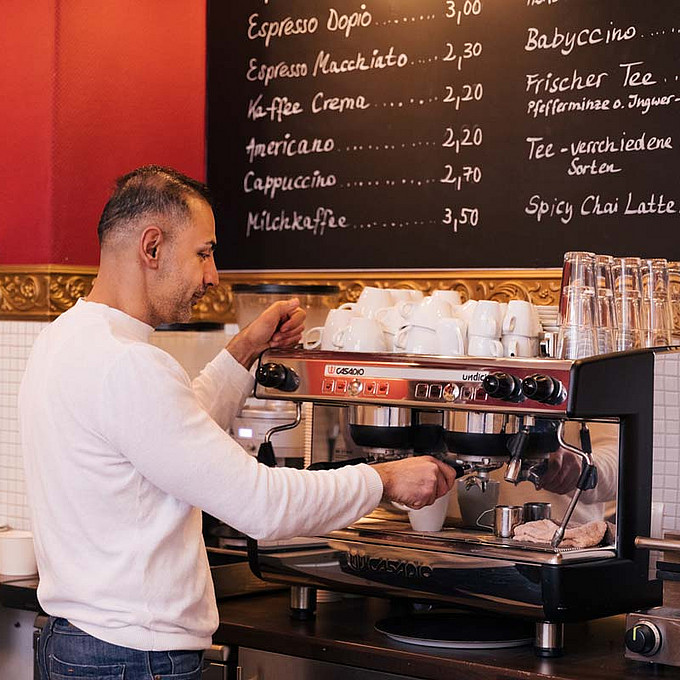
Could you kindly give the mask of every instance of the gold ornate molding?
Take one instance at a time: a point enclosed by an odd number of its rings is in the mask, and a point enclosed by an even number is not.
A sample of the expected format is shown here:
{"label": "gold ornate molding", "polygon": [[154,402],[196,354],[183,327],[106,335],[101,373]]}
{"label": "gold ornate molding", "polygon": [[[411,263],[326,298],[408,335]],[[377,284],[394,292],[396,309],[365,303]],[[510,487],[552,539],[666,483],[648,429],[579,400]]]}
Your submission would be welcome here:
{"label": "gold ornate molding", "polygon": [[[437,289],[456,289],[464,299],[490,299],[505,301],[515,298],[529,300],[538,305],[556,305],[559,297],[560,269],[490,270],[473,269],[466,270],[411,270],[389,271],[385,270],[313,271],[220,272],[220,284],[210,290],[194,308],[194,321],[210,321],[228,323],[235,322],[232,286],[238,283],[332,284],[340,287],[340,302],[355,301],[365,286],[418,289],[427,294]],[[52,265],[0,266],[0,320],[51,320],[72,306],[78,298],[88,294],[96,275],[96,268]]]}

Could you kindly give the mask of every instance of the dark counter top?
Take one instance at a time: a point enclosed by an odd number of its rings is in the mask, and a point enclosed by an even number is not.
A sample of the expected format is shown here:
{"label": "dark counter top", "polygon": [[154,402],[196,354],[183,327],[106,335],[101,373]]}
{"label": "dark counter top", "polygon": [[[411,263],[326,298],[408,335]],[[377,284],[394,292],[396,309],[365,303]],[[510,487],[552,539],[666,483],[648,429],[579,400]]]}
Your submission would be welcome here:
{"label": "dark counter top", "polygon": [[610,680],[654,678],[680,679],[680,669],[635,662],[624,658],[623,640],[625,617],[620,616],[566,626],[565,656],[555,659],[538,659],[530,647],[493,650],[450,650],[410,645],[391,640],[374,629],[375,621],[393,614],[389,601],[373,598],[357,598],[319,604],[316,621],[300,622],[289,619],[287,594],[279,593],[219,603],[220,625],[214,637],[216,643],[240,645],[274,652],[428,679],[505,680],[512,678],[550,678],[562,680]]}
{"label": "dark counter top", "polygon": [[[292,621],[289,616],[289,592],[279,592],[230,598],[219,602],[220,625],[214,637],[214,643],[241,646],[335,663],[434,680],[508,680],[518,678],[549,678],[555,680],[636,680],[652,678],[680,680],[680,668],[633,662],[624,657],[623,639],[625,616],[619,616],[566,626],[565,656],[557,659],[538,659],[529,647],[494,650],[448,650],[410,645],[392,640],[375,630],[375,622],[396,612],[388,601],[376,598],[343,598],[339,602],[319,603],[316,620],[308,622]],[[36,596],[37,577],[20,578],[0,575],[0,605],[35,611],[39,609]]]}

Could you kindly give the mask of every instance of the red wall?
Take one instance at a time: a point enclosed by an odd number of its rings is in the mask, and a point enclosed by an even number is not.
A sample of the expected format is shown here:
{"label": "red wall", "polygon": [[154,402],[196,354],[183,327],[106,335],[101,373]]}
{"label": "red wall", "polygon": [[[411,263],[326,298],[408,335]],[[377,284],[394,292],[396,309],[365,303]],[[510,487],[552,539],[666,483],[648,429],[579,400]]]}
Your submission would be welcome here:
{"label": "red wall", "polygon": [[204,179],[205,3],[194,0],[58,0],[52,2],[19,2],[0,27],[0,40],[13,65],[1,77],[2,91],[10,93],[11,107],[0,106],[0,129],[10,132],[0,143],[0,225],[0,264],[53,264],[97,265],[96,223],[115,177],[143,163],[170,165],[196,178]]}

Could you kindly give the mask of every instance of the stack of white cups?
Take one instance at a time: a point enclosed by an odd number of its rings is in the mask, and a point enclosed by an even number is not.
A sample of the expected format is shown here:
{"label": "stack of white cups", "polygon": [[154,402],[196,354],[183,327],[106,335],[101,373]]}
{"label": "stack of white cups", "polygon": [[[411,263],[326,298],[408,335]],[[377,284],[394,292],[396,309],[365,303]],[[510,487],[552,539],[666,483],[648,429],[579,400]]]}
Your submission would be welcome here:
{"label": "stack of white cups", "polygon": [[455,290],[436,290],[429,297],[414,289],[385,289],[365,286],[356,303],[346,303],[329,312],[324,325],[307,330],[302,341],[305,349],[315,349],[360,352],[394,352],[425,355],[498,357],[505,356],[532,357],[538,354],[538,337],[541,327],[534,305],[525,301],[514,300],[507,304],[486,300],[470,300],[461,305],[461,295]]}

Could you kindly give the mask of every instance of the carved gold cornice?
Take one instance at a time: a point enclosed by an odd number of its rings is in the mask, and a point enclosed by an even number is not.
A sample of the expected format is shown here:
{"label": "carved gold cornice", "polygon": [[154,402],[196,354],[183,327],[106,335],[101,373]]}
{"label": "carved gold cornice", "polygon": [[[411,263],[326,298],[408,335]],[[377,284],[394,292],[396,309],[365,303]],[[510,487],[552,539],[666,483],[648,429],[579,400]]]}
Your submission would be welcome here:
{"label": "carved gold cornice", "polygon": [[[529,300],[538,305],[556,305],[559,297],[560,269],[483,270],[479,269],[453,270],[354,270],[237,272],[221,271],[219,285],[209,291],[194,308],[194,321],[210,321],[230,323],[235,321],[232,286],[238,283],[332,284],[340,287],[340,302],[355,301],[365,286],[418,289],[427,294],[437,289],[457,289],[464,299],[490,299],[505,301],[515,298]],[[52,265],[0,266],[0,320],[51,320],[73,305],[79,297],[87,295],[96,275],[96,268]]]}

